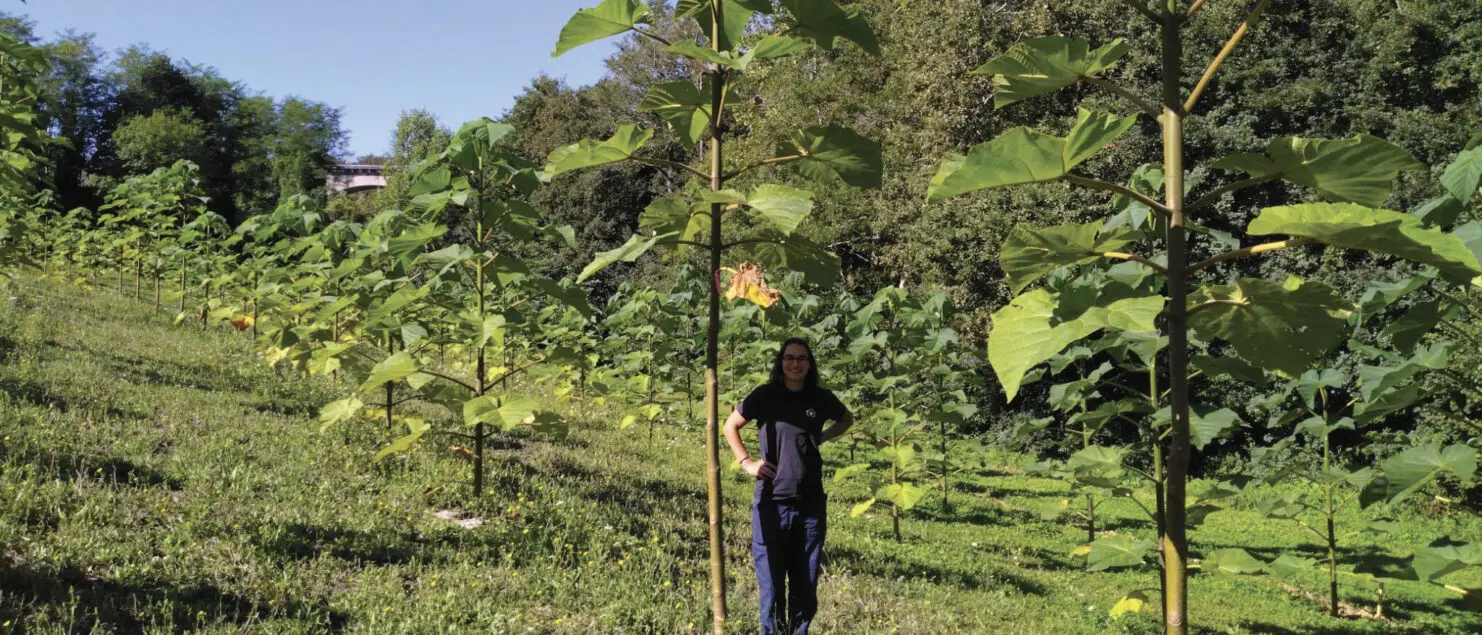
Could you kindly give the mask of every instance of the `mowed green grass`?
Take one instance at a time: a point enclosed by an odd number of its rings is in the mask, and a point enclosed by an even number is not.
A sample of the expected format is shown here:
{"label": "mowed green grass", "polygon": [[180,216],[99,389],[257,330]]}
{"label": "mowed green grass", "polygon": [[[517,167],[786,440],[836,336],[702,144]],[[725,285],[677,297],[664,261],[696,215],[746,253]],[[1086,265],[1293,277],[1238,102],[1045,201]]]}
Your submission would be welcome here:
{"label": "mowed green grass", "polygon": [[[710,629],[702,431],[698,425],[660,427],[652,441],[640,427],[616,431],[612,407],[592,402],[564,404],[575,422],[569,439],[553,440],[517,434],[494,444],[487,495],[467,501],[468,462],[441,441],[428,441],[408,457],[371,461],[390,435],[374,420],[320,433],[316,410],[337,394],[326,382],[281,377],[254,356],[247,337],[227,330],[172,325],[168,316],[108,289],[84,290],[22,278],[0,298],[0,632],[527,633],[686,633]],[[885,513],[850,519],[849,507],[867,496],[862,485],[833,485],[827,564],[816,633],[1089,633],[1158,631],[1156,611],[1112,621],[1107,610],[1128,591],[1158,587],[1153,568],[1090,573],[1069,553],[1085,539],[1083,528],[1038,519],[1035,507],[1068,491],[1063,482],[1014,475],[1026,457],[995,456],[999,468],[961,480],[947,514],[933,493],[904,520],[905,543],[896,545]],[[1449,590],[1417,583],[1392,583],[1386,589],[1388,621],[1329,618],[1320,603],[1327,581],[1315,570],[1294,587],[1267,576],[1191,575],[1190,612],[1197,632],[1268,633],[1480,632],[1482,618],[1461,608]],[[1294,522],[1268,521],[1232,502],[1190,535],[1195,553],[1239,545],[1264,558],[1295,548],[1317,558],[1321,549]],[[730,470],[724,493],[732,633],[756,632],[756,594],[749,556],[749,484]],[[1470,511],[1429,509],[1405,512],[1402,536],[1356,536],[1346,549],[1397,554],[1439,537],[1482,540],[1482,523]],[[1102,529],[1147,539],[1153,526],[1130,500],[1102,506]],[[1345,578],[1343,602],[1371,608],[1374,585]],[[449,509],[487,522],[469,530],[434,515]],[[845,464],[847,446],[825,447],[831,470]],[[1482,575],[1457,575],[1456,584],[1482,587]],[[1355,527],[1362,517],[1351,511],[1339,520]]]}

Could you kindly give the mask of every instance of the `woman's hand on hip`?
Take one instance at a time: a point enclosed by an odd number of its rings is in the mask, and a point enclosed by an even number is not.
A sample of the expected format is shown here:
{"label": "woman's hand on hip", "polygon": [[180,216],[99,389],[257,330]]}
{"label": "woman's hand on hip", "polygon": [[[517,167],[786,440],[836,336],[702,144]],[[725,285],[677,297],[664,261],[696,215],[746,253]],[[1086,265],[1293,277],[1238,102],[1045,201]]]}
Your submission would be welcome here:
{"label": "woman's hand on hip", "polygon": [[775,475],[775,467],[771,464],[762,460],[751,458],[741,461],[741,468],[747,473],[758,479],[772,479]]}

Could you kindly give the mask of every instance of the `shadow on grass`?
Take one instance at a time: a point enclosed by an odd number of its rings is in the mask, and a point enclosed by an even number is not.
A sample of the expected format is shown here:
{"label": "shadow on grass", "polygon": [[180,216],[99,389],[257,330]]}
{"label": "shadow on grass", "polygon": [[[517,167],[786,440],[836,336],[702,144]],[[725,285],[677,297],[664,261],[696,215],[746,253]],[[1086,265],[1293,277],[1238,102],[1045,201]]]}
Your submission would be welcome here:
{"label": "shadow on grass", "polygon": [[925,578],[935,584],[970,590],[1007,588],[1024,595],[1040,595],[1049,591],[1044,585],[1009,571],[983,568],[954,567],[949,565],[904,561],[896,557],[880,554],[867,554],[848,547],[825,547],[826,557],[825,566],[844,569],[852,573],[872,576],[888,580],[904,578]]}
{"label": "shadow on grass", "polygon": [[115,457],[97,457],[50,453],[16,455],[11,461],[32,464],[38,472],[55,480],[88,480],[116,487],[146,488],[163,486],[171,490],[180,490],[185,486],[183,481],[150,467],[137,464],[131,461]]}
{"label": "shadow on grass", "polygon": [[70,565],[54,572],[32,569],[22,566],[0,566],[0,587],[7,591],[0,595],[0,614],[23,615],[48,605],[58,615],[70,613],[75,603],[78,619],[73,622],[73,633],[98,632],[142,633],[150,623],[141,616],[155,613],[174,623],[176,632],[187,632],[192,625],[228,622],[244,629],[276,616],[285,615],[315,624],[314,631],[341,632],[348,619],[345,614],[331,609],[322,602],[309,603],[296,599],[276,599],[273,607],[205,582],[193,582],[181,585],[165,580],[149,579],[124,584],[102,578]]}
{"label": "shadow on grass", "polygon": [[409,537],[392,532],[373,533],[349,528],[320,526],[297,522],[273,526],[265,532],[261,527],[256,534],[270,536],[256,541],[256,546],[267,555],[276,559],[297,560],[312,560],[322,555],[360,564],[393,565],[405,565],[422,558],[420,545]]}

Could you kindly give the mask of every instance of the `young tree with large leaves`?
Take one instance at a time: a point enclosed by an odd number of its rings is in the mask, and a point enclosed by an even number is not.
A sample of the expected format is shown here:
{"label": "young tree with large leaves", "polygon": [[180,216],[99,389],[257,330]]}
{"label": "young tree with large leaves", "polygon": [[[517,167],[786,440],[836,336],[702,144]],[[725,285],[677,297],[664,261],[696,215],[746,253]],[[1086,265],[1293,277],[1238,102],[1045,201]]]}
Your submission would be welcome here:
{"label": "young tree with large leaves", "polygon": [[[982,189],[1033,183],[1063,182],[1109,193],[1144,210],[1140,222],[1108,226],[1099,221],[1044,228],[1018,226],[1005,243],[999,259],[1017,298],[994,314],[988,358],[1011,400],[1028,372],[1076,341],[1106,329],[1167,334],[1167,375],[1171,423],[1166,460],[1165,531],[1159,541],[1164,563],[1164,618],[1168,633],[1187,633],[1186,569],[1188,562],[1186,483],[1191,455],[1189,369],[1192,335],[1205,345],[1223,346],[1248,362],[1290,376],[1299,375],[1336,342],[1351,304],[1325,285],[1291,276],[1281,283],[1254,277],[1190,288],[1191,279],[1216,273],[1226,261],[1313,243],[1389,254],[1437,267],[1443,276],[1465,283],[1482,274],[1476,258],[1457,237],[1424,227],[1416,217],[1383,209],[1398,173],[1423,167],[1406,151],[1372,136],[1332,139],[1273,138],[1261,153],[1240,153],[1215,161],[1210,168],[1244,175],[1186,202],[1185,125],[1221,68],[1247,34],[1255,28],[1271,0],[1252,1],[1250,12],[1190,89],[1183,75],[1183,30],[1205,2],[1126,0],[1125,4],[1159,30],[1161,83],[1156,99],[1146,99],[1144,88],[1113,79],[1111,71],[1129,49],[1120,39],[1098,47],[1078,38],[1048,37],[1025,40],[974,71],[993,78],[997,108],[1080,84],[1095,86],[1125,100],[1136,113],[1127,117],[1083,110],[1065,138],[1018,127],[941,163],[927,192],[931,202]],[[1287,238],[1226,250],[1202,261],[1190,262],[1190,243],[1229,241],[1194,221],[1230,193],[1278,180],[1304,186],[1330,202],[1265,208],[1249,225],[1246,234]],[[1153,192],[1102,180],[1077,169],[1136,124],[1140,115],[1156,121],[1163,131],[1162,183],[1152,183]],[[1144,293],[1114,280],[1072,293],[1025,289],[1056,268],[1133,261],[1155,271],[1166,284],[1156,293]]]}
{"label": "young tree with large leaves", "polygon": [[[713,628],[722,633],[726,612],[719,449],[718,336],[721,322],[719,282],[725,253],[744,247],[765,266],[795,269],[828,284],[837,276],[838,258],[793,232],[812,209],[812,192],[774,183],[755,184],[747,191],[727,187],[761,168],[790,163],[812,179],[837,180],[859,187],[878,186],[881,176],[880,146],[851,130],[833,125],[805,127],[780,142],[775,156],[747,165],[727,165],[723,149],[728,132],[727,110],[743,105],[736,92],[739,77],[754,65],[800,52],[810,43],[831,51],[844,39],[878,55],[879,45],[863,15],[840,8],[833,0],[781,0],[781,12],[768,0],[681,0],[675,7],[677,17],[696,20],[704,39],[671,41],[646,29],[652,9],[638,0],[605,0],[596,7],[581,10],[564,26],[552,56],[558,56],[580,45],[629,32],[658,43],[668,54],[704,69],[698,82],[679,80],[651,85],[639,107],[662,118],[677,141],[689,147],[708,141],[708,159],[700,166],[647,157],[639,153],[655,132],[625,124],[609,140],[587,140],[553,151],[545,170],[552,177],[575,170],[626,161],[658,166],[692,178],[689,195],[668,196],[652,203],[639,219],[641,232],[619,248],[599,254],[582,273],[583,280],[615,261],[633,261],[656,245],[699,249],[708,256],[710,283],[706,360],[706,444]],[[750,30],[753,21],[770,28],[765,33]]]}

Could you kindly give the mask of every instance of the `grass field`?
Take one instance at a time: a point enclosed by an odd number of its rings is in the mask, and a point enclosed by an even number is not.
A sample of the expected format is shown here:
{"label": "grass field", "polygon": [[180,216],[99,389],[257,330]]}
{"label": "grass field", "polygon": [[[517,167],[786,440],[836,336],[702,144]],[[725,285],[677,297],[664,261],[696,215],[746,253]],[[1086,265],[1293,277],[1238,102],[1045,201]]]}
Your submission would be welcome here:
{"label": "grass field", "polygon": [[[0,632],[683,633],[709,631],[702,433],[698,426],[660,428],[654,441],[637,427],[619,432],[597,404],[570,404],[575,423],[569,439],[512,436],[495,444],[487,496],[465,503],[468,463],[444,443],[426,443],[406,459],[370,460],[388,436],[374,420],[320,434],[316,411],[336,395],[326,383],[282,378],[253,355],[247,337],[224,330],[172,325],[169,317],[108,289],[83,290],[22,278],[0,299]],[[1156,609],[1113,621],[1107,611],[1125,592],[1158,587],[1152,567],[1089,574],[1070,552],[1085,540],[1083,528],[1040,520],[1035,506],[1068,490],[1063,482],[1015,475],[1027,457],[993,456],[999,468],[963,479],[947,515],[933,493],[904,520],[905,544],[896,545],[885,513],[850,519],[849,507],[867,496],[861,486],[833,485],[827,562],[816,633],[1091,633],[1160,631]],[[1463,609],[1449,590],[1411,581],[1386,586],[1386,620],[1327,617],[1323,602],[1327,578],[1316,570],[1294,587],[1268,576],[1192,575],[1190,603],[1197,633],[1482,633],[1482,615]],[[1326,553],[1295,523],[1264,520],[1235,500],[1190,534],[1195,553],[1238,545],[1265,559],[1296,547],[1317,558]],[[749,486],[733,471],[725,489],[732,633],[756,632],[755,593],[749,554]],[[1469,511],[1430,509],[1407,510],[1400,536],[1355,536],[1348,549],[1401,555],[1433,539],[1482,540],[1482,520]],[[1102,506],[1104,529],[1151,539],[1152,523],[1128,500]],[[1354,609],[1372,608],[1375,586],[1346,578],[1343,600]],[[470,529],[438,516],[447,510],[484,523]],[[845,463],[843,445],[824,448],[831,470]],[[1482,576],[1456,576],[1460,584],[1482,587]]]}

